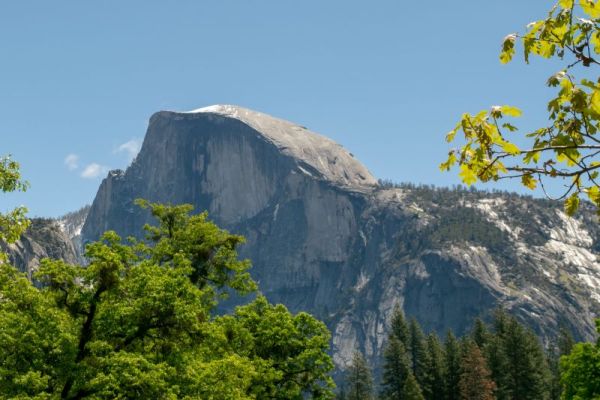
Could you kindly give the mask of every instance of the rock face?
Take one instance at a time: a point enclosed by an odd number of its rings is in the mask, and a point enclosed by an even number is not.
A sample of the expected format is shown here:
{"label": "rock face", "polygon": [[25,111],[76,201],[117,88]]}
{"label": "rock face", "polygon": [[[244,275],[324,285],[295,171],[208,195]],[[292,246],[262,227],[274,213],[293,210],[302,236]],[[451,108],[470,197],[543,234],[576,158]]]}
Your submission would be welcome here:
{"label": "rock face", "polygon": [[46,258],[61,259],[68,263],[76,263],[79,261],[78,254],[74,245],[68,235],[64,232],[56,221],[51,219],[33,219],[29,228],[16,243],[10,244],[0,243],[0,249],[8,254],[10,262],[20,270],[27,273],[28,277],[31,279],[33,273],[38,269],[41,259]]}
{"label": "rock face", "polygon": [[477,316],[488,317],[493,309],[501,304],[547,339],[555,334],[559,325],[567,326],[580,339],[592,338],[594,331],[593,319],[600,309],[600,267],[597,223],[585,209],[576,220],[567,218],[556,204],[506,194],[379,184],[366,168],[341,146],[298,125],[235,106],[214,106],[189,112],[158,112],[152,116],[142,150],[127,171],[112,171],[102,183],[82,230],[83,241],[96,239],[109,228],[124,236],[140,236],[143,224],[150,221],[148,214],[132,204],[137,197],[167,203],[192,203],[198,211],[207,209],[216,223],[249,239],[240,252],[254,262],[252,273],[264,294],[273,302],[285,303],[292,311],[307,310],[326,322],[333,333],[333,360],[342,368],[349,363],[354,349],[361,348],[374,363],[378,363],[394,306],[401,306],[407,315],[416,317],[427,330],[465,332]]}

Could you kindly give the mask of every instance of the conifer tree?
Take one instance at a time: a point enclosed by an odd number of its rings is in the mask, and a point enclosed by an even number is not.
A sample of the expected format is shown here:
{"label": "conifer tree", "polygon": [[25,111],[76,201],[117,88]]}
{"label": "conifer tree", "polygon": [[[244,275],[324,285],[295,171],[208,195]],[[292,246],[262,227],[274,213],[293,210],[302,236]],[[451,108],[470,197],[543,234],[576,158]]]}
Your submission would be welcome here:
{"label": "conifer tree", "polygon": [[477,318],[474,323],[474,325],[470,335],[471,340],[473,340],[482,351],[484,349],[489,339],[489,332],[484,322],[479,318]]}
{"label": "conifer tree", "polygon": [[447,335],[444,348],[445,366],[444,386],[447,400],[456,400],[460,399],[460,394],[459,385],[461,369],[461,352],[459,343],[453,333],[450,330]]}
{"label": "conifer tree", "polygon": [[509,361],[506,356],[504,338],[508,329],[508,316],[501,310],[497,310],[494,316],[493,327],[494,332],[489,338],[488,343],[484,351],[493,380],[496,384],[495,396],[499,400],[511,400],[511,392],[509,370]]}
{"label": "conifer tree", "polygon": [[509,361],[509,372],[512,394],[511,398],[515,400],[538,400],[547,399],[549,395],[548,387],[550,376],[543,349],[534,333],[527,329],[515,319],[511,318],[509,324],[509,329],[504,339],[505,348],[505,352]]}
{"label": "conifer tree", "polygon": [[400,340],[407,350],[410,346],[409,339],[410,335],[409,328],[402,310],[399,306],[395,306],[394,313],[392,317],[391,326],[391,335],[393,335]]}
{"label": "conifer tree", "polygon": [[409,345],[410,343],[409,351],[410,355],[412,372],[415,378],[421,387],[425,385],[427,371],[426,367],[427,363],[427,354],[425,337],[418,323],[415,318],[412,318],[409,325]]}
{"label": "conifer tree", "polygon": [[514,318],[500,310],[495,314],[494,329],[494,334],[487,348],[487,354],[488,364],[492,372],[492,377],[497,386],[496,397],[500,400],[541,400],[549,398],[550,373],[542,347],[534,333],[527,329]]}
{"label": "conifer tree", "polygon": [[561,398],[564,386],[561,381],[560,357],[567,355],[571,352],[575,342],[570,332],[563,326],[561,326],[558,337],[555,344],[551,345],[549,349],[548,348],[547,361],[551,375],[550,392],[550,398],[553,400],[558,400]]}
{"label": "conifer tree", "polygon": [[439,339],[435,333],[431,333],[427,338],[427,349],[426,368],[425,381],[422,387],[423,394],[426,400],[444,400],[446,397],[444,384],[443,386],[445,371],[445,367],[444,352],[439,340]]}
{"label": "conifer tree", "polygon": [[373,392],[373,381],[371,371],[362,353],[356,350],[353,357],[352,362],[347,372],[347,382],[346,386],[347,390],[345,394],[347,400],[370,400],[374,399]]}
{"label": "conifer tree", "polygon": [[460,398],[463,400],[495,400],[494,393],[495,384],[491,378],[491,373],[486,365],[486,361],[479,348],[475,342],[470,341],[466,343],[465,353],[461,361],[461,372],[459,384],[460,392]]}
{"label": "conifer tree", "polygon": [[412,373],[409,374],[404,385],[404,389],[401,399],[406,400],[425,400],[419,385],[416,379]]}
{"label": "conifer tree", "polygon": [[403,399],[404,387],[409,374],[411,374],[411,369],[409,363],[409,358],[403,343],[392,333],[389,338],[389,341],[384,354],[384,359],[382,389],[382,398],[386,400],[399,400]]}

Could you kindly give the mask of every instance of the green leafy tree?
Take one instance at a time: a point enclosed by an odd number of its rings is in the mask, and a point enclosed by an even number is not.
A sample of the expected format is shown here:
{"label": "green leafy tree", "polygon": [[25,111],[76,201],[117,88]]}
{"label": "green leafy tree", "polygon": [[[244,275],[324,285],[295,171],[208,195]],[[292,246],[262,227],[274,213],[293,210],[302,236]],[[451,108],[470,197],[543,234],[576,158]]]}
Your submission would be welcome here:
{"label": "green leafy tree", "polygon": [[[22,206],[4,213],[0,213],[0,243],[11,243],[17,240],[29,225],[29,221],[26,217],[27,209]],[[19,191],[25,191],[29,187],[28,183],[23,180],[20,173],[20,165],[9,157],[0,157],[0,191],[4,193]],[[0,262],[6,261],[5,255],[0,251]]]}
{"label": "green leafy tree", "polygon": [[351,364],[347,371],[346,382],[346,398],[349,400],[370,400],[374,399],[374,391],[372,373],[362,353],[358,351],[355,351]]}
{"label": "green leafy tree", "polygon": [[117,398],[303,399],[307,396],[324,399],[332,397],[333,382],[328,374],[334,367],[327,352],[330,336],[325,325],[303,312],[293,316],[282,305],[270,305],[262,295],[229,315],[215,317],[212,312],[218,301],[230,291],[244,294],[254,291],[256,286],[248,274],[249,262],[237,259],[236,247],[243,239],[216,227],[204,214],[190,216],[191,206],[170,207],[142,202],[158,220],[158,226],[146,226],[147,240],[139,242],[132,239],[125,245],[114,232],[107,232],[101,240],[86,247],[87,266],[71,265],[59,260],[43,260],[35,277],[42,286],[38,287],[5,263],[0,266],[0,398],[112,399]]}
{"label": "green leafy tree", "polygon": [[479,348],[475,342],[469,341],[466,345],[465,352],[461,364],[461,372],[459,384],[461,399],[466,400],[495,400],[494,394],[495,384],[491,378],[491,373],[488,368],[486,361]]}
{"label": "green leafy tree", "polygon": [[[560,358],[561,380],[563,387],[562,399],[569,400],[590,400],[600,398],[600,340],[598,340],[595,345],[590,343],[580,343],[572,345],[570,353]],[[596,320],[596,329],[600,334],[600,321]]]}
{"label": "green leafy tree", "polygon": [[407,352],[405,346],[396,336],[392,331],[384,353],[384,358],[382,388],[381,398],[387,400],[400,400],[404,399],[403,394],[405,389],[404,387],[408,376],[412,373]]}
{"label": "green leafy tree", "polygon": [[[520,117],[521,111],[513,106],[495,106],[474,115],[465,113],[445,139],[452,143],[460,132],[463,139],[459,148],[450,151],[447,160],[439,166],[443,171],[459,165],[462,181],[469,185],[479,181],[485,182],[509,178],[518,178],[525,187],[535,189],[538,184],[545,190],[544,180],[548,178],[563,180],[566,189],[555,197],[565,200],[565,211],[572,216],[578,208],[581,194],[600,208],[599,168],[600,140],[598,136],[600,125],[600,82],[591,70],[599,66],[600,42],[600,4],[594,0],[560,0],[551,9],[545,18],[531,22],[522,33],[512,33],[505,37],[499,59],[504,64],[512,60],[518,42],[522,45],[525,62],[532,56],[560,59],[565,67],[549,78],[546,84],[559,92],[547,104],[549,124],[526,134],[527,145],[518,146],[511,137],[517,129],[506,117]],[[575,76],[578,68],[585,70],[583,79],[577,80]]]}

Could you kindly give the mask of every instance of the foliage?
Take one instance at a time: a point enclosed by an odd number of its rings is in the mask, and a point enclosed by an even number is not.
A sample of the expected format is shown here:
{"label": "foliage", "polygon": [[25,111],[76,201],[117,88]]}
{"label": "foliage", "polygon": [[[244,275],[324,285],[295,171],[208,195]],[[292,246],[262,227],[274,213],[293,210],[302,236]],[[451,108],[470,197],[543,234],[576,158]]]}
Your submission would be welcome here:
{"label": "foliage", "polygon": [[505,36],[499,60],[504,64],[512,60],[517,42],[521,43],[527,64],[531,55],[546,58],[557,58],[565,62],[565,67],[547,80],[547,86],[558,89],[557,95],[548,102],[549,124],[526,134],[530,142],[526,147],[519,147],[509,136],[518,129],[505,118],[521,116],[521,110],[511,106],[495,106],[474,115],[465,113],[446,137],[448,142],[453,142],[460,131],[464,140],[459,149],[451,150],[446,161],[439,166],[443,170],[449,170],[455,166],[460,167],[459,175],[465,184],[470,185],[478,181],[485,182],[508,178],[518,178],[526,188],[535,189],[539,184],[545,192],[544,178],[555,178],[565,182],[566,189],[558,198],[564,200],[565,211],[571,215],[578,210],[581,194],[600,208],[600,188],[598,184],[600,170],[600,140],[598,136],[600,125],[600,80],[576,79],[573,73],[578,66],[586,69],[600,65],[597,59],[600,52],[600,7],[598,2],[593,0],[560,0],[550,11],[546,18],[531,22],[523,34],[515,33]]}
{"label": "foliage", "polygon": [[444,381],[446,367],[444,361],[444,352],[439,339],[437,335],[430,333],[427,338],[427,356],[425,360],[426,370],[424,381],[422,387],[425,398],[433,400],[446,400],[446,393],[444,385],[439,383]]}
{"label": "foliage", "polygon": [[[5,213],[0,213],[0,242],[6,242],[11,243],[17,240],[30,224],[26,217],[27,209],[22,206],[9,211]],[[4,193],[18,191],[25,191],[29,187],[28,183],[22,180],[19,168],[19,164],[13,160],[9,157],[0,157],[0,191]],[[0,251],[0,263],[5,258]]]}
{"label": "foliage", "polygon": [[486,361],[476,343],[469,341],[466,346],[465,353],[462,360],[460,380],[459,385],[461,399],[468,400],[495,400],[494,394],[495,384],[491,378],[491,374],[487,366]]}
{"label": "foliage", "polygon": [[374,391],[372,374],[366,361],[362,353],[356,351],[353,356],[352,362],[347,372],[347,386],[346,399],[351,400],[372,400],[374,397]]}
{"label": "foliage", "polygon": [[393,332],[390,337],[384,353],[384,358],[382,388],[381,398],[388,400],[403,399],[403,394],[405,390],[405,386],[408,376],[412,374],[410,367],[408,354],[402,341]]}
{"label": "foliage", "polygon": [[[590,343],[579,343],[572,346],[570,354],[563,356],[560,361],[561,375],[561,382],[563,385],[563,390],[562,399],[569,400],[579,400],[596,399],[600,398],[600,340],[595,345]],[[598,333],[600,333],[600,320],[597,320],[596,325]]]}
{"label": "foliage", "polygon": [[125,245],[115,232],[107,232],[100,241],[86,247],[87,266],[71,265],[59,260],[43,260],[35,278],[42,284],[40,289],[7,264],[0,265],[0,398],[58,398],[71,399],[146,398],[275,399],[332,398],[333,383],[328,374],[334,367],[327,352],[330,336],[324,324],[305,313],[291,315],[283,305],[270,305],[262,295],[228,315],[213,317],[213,311],[219,299],[231,291],[243,294],[255,290],[255,284],[248,275],[249,261],[238,261],[236,247],[244,239],[220,229],[207,219],[206,214],[190,215],[191,206],[167,206],[142,202],[158,220],[158,226],[146,226],[147,240],[139,242],[131,239]]}

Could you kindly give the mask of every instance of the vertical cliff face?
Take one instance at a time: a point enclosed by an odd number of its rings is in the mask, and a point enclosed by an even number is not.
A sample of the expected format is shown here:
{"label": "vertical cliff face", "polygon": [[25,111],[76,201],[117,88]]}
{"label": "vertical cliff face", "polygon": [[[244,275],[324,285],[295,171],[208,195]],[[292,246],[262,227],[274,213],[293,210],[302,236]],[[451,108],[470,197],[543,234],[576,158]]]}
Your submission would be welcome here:
{"label": "vertical cliff face", "polygon": [[430,330],[463,332],[477,315],[485,317],[495,307],[502,304],[545,337],[552,336],[559,325],[566,325],[580,338],[590,338],[594,331],[592,322],[600,303],[600,266],[597,262],[597,232],[589,228],[585,211],[579,220],[569,220],[552,204],[519,197],[407,187],[383,189],[361,163],[339,145],[300,126],[235,106],[215,106],[186,113],[160,112],[152,116],[142,150],[127,171],[112,171],[101,185],[82,231],[83,240],[94,240],[110,228],[122,235],[140,236],[142,226],[150,217],[132,203],[137,198],[168,203],[192,203],[198,211],[208,210],[214,222],[249,239],[240,252],[254,262],[252,273],[269,300],[286,304],[292,311],[307,310],[325,321],[332,331],[334,360],[341,368],[348,363],[355,348],[361,348],[375,363],[379,358],[391,315],[397,304]]}

